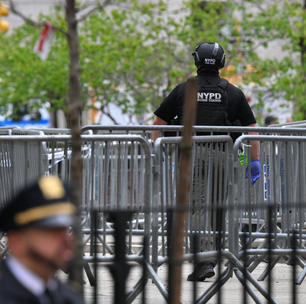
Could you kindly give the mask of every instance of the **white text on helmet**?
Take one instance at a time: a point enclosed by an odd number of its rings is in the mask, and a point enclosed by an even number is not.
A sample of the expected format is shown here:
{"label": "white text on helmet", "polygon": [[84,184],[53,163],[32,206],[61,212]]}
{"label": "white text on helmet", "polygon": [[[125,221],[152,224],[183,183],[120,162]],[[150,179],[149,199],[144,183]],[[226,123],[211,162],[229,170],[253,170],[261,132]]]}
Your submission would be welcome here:
{"label": "white text on helmet", "polygon": [[205,58],[205,64],[214,65],[215,65],[216,61],[215,59]]}

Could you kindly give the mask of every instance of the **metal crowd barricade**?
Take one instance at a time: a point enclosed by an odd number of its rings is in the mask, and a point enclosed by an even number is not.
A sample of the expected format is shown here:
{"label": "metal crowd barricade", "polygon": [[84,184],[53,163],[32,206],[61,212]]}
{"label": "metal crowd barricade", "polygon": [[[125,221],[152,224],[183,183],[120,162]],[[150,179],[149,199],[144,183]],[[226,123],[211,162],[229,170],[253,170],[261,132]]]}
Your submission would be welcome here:
{"label": "metal crowd barricade", "polygon": [[[220,251],[226,259],[234,250],[230,236],[234,234],[233,227],[233,208],[228,209],[228,216],[224,216],[227,204],[233,200],[232,186],[233,182],[233,144],[230,136],[196,136],[192,138],[193,142],[189,200],[188,205],[188,215],[185,224],[185,235],[184,260],[192,260],[196,256],[197,260],[216,259]],[[153,212],[152,225],[152,261],[157,273],[158,267],[167,260],[167,249],[169,245],[169,214],[168,210],[175,209],[179,167],[179,157],[181,137],[165,137],[156,139],[154,150],[157,157],[155,165],[158,169],[153,172],[160,172],[154,174],[153,188],[159,190],[155,195],[153,205],[158,209]],[[217,286],[221,280],[223,285],[231,276],[232,268],[228,267],[220,276],[220,280],[215,281],[198,299],[196,303],[206,303],[217,291]],[[156,285],[165,299],[167,299],[168,292],[157,276],[151,275]],[[191,244],[194,235],[198,235],[197,244]],[[200,253],[193,252],[196,247],[200,249]],[[218,214],[222,223],[217,224]],[[225,254],[225,245],[229,250]]]}
{"label": "metal crowd barricade", "polygon": [[[166,136],[180,136],[183,126],[173,125],[165,125],[161,126],[153,125],[140,125],[136,126],[126,125],[113,125],[109,126],[99,125],[88,125],[81,128],[82,133],[87,131],[91,131],[95,134],[118,134],[135,134],[140,135],[147,139],[148,143],[152,141],[152,131],[159,131],[161,137]],[[195,133],[199,132],[203,133],[204,132],[210,135],[230,135],[230,133],[241,133],[246,135],[250,132],[257,132],[261,135],[270,135],[274,134],[283,135],[295,135],[306,136],[306,129],[298,126],[302,126],[302,124],[295,123],[292,126],[288,124],[284,125],[280,125],[280,127],[271,126],[267,127],[249,127],[217,126],[195,126],[193,127]]]}
{"label": "metal crowd barricade", "polygon": [[[152,182],[152,172],[151,153],[150,148],[147,142],[143,137],[136,135],[95,135],[91,136],[81,136],[88,147],[90,147],[89,152],[83,160],[83,166],[82,207],[84,212],[83,228],[83,232],[85,236],[84,245],[92,239],[91,218],[90,210],[97,210],[99,227],[97,231],[97,241],[102,245],[97,254],[94,258],[92,250],[89,255],[84,256],[85,261],[90,262],[109,262],[114,260],[114,223],[108,214],[115,210],[128,211],[133,214],[126,228],[127,237],[125,248],[127,260],[139,263],[143,263],[143,256],[149,257],[149,246],[145,250],[142,244],[144,235],[149,237],[151,232]],[[132,302],[142,290],[144,282],[148,278],[139,278],[139,282],[128,292],[128,303]],[[149,260],[148,267],[150,267]]]}
{"label": "metal crowd barricade", "polygon": [[306,121],[304,120],[302,121],[297,121],[281,124],[274,124],[269,126],[269,127],[274,128],[280,128],[278,127],[287,128],[305,128],[306,126]]}
{"label": "metal crowd barricade", "polygon": [[[134,227],[138,234],[142,235],[144,230],[148,228],[150,220],[144,218],[146,209],[150,210],[151,206],[151,195],[152,191],[151,180],[151,155],[149,147],[147,143],[141,136],[125,135],[96,135],[92,136],[81,136],[89,147],[89,151],[83,159],[83,184],[82,207],[85,210],[96,209],[105,211],[110,210],[130,210],[139,212],[131,225]],[[106,222],[102,220],[105,229],[111,229]],[[88,217],[84,226],[88,227]],[[132,252],[131,243],[128,251]],[[106,233],[102,238],[106,239]],[[106,247],[103,252],[105,254]],[[86,230],[86,233],[91,232]]]}
{"label": "metal crowd barricade", "polygon": [[[190,261],[194,260],[198,262],[219,259],[218,273],[217,277],[205,291],[196,299],[196,303],[207,303],[231,277],[234,273],[256,303],[263,303],[251,287],[245,286],[245,280],[241,279],[242,275],[268,300],[270,295],[251,274],[245,270],[244,265],[239,261],[237,228],[238,212],[234,196],[233,187],[237,185],[233,167],[234,163],[234,157],[232,140],[230,136],[193,136],[192,173],[190,177],[190,191],[188,215],[185,225],[185,244],[183,261]],[[156,275],[149,273],[163,297],[167,299],[168,292],[158,277],[158,267],[169,260],[165,250],[169,245],[169,213],[165,213],[169,207],[175,208],[177,179],[179,169],[178,160],[180,137],[164,137],[156,140],[154,151],[157,157],[154,172],[159,171],[160,177],[155,173],[153,179],[154,189],[158,189],[159,193],[155,194],[153,206],[159,207],[159,213],[153,214],[152,223],[152,257],[153,267],[155,266]],[[226,268],[221,272],[220,259],[227,259]],[[221,217],[221,225],[216,225],[217,214],[222,208]],[[191,240],[194,235],[198,236],[196,246],[192,247]],[[200,194],[200,185],[204,185],[204,198]],[[194,248],[202,248],[198,254]],[[215,155],[214,161],[211,161],[213,152]],[[225,175],[224,182],[221,175]],[[271,303],[275,303],[272,298]]]}
{"label": "metal crowd barricade", "polygon": [[[41,142],[31,142],[23,141],[26,135],[30,134],[34,136],[38,136],[42,135],[39,131],[23,130],[15,128],[10,131],[8,136],[1,136],[0,143],[0,184],[1,188],[0,195],[0,204],[2,205],[14,195],[20,188],[30,184],[34,180],[48,171],[46,163],[46,152],[45,145]],[[14,137],[15,141],[3,140],[4,139],[9,139]]]}
{"label": "metal crowd barricade", "polygon": [[[211,136],[193,136],[192,163],[188,217],[185,224],[185,237],[184,260],[189,261],[222,256],[228,261],[226,268],[198,299],[197,303],[206,303],[234,273],[239,278],[243,275],[258,291],[268,299],[268,293],[254,277],[251,273],[268,254],[272,252],[274,266],[281,256],[290,263],[292,231],[298,232],[296,241],[299,264],[303,269],[298,280],[299,285],[306,275],[305,259],[301,253],[305,254],[305,207],[300,203],[305,202],[305,152],[306,130],[299,128],[271,128],[203,127],[195,126],[196,132],[210,132]],[[175,208],[179,167],[180,137],[161,137],[156,141],[152,155],[151,131],[156,130],[181,132],[182,126],[168,126],[87,126],[82,131],[103,131],[109,134],[82,135],[82,154],[83,162],[81,204],[84,244],[90,253],[84,256],[84,260],[89,263],[100,262],[109,263],[114,260],[114,222],[109,215],[112,210],[132,212],[134,216],[129,220],[125,230],[128,235],[125,245],[127,262],[145,263],[147,276],[139,279],[137,283],[128,293],[128,303],[132,302],[141,291],[149,275],[164,298],[167,299],[168,292],[158,276],[158,267],[168,260],[169,217],[171,209]],[[16,179],[15,183],[23,186],[35,176],[48,173],[58,175],[67,183],[70,178],[71,135],[25,135],[32,131],[12,130],[9,136],[0,136],[1,200],[4,193],[13,193],[7,184]],[[245,176],[246,165],[250,166],[250,140],[260,140],[260,158],[263,174],[253,187]],[[246,134],[255,131],[261,134],[257,136],[243,135],[235,144],[233,150],[232,139],[227,135],[215,135],[220,133],[239,132]],[[227,207],[226,217],[222,214],[223,224],[220,235],[216,224],[217,210],[214,205]],[[93,239],[91,210],[97,213],[98,228]],[[193,235],[198,235],[197,246],[202,248],[202,253],[195,254],[191,240]],[[257,303],[262,303],[251,287],[246,290]],[[148,236],[150,247],[144,248],[142,244],[142,236]],[[244,149],[244,157],[238,159],[238,152],[242,142]],[[275,207],[271,216],[265,209],[266,204]],[[95,239],[98,251],[96,255],[92,251],[92,241]],[[260,280],[264,279],[269,272],[270,268],[262,274]],[[226,177],[221,189],[216,186],[222,184],[222,173]],[[246,232],[248,237],[247,243],[241,239]],[[267,224],[272,216],[273,224],[272,228]],[[215,164],[211,160],[211,155],[215,155]],[[201,197],[201,185],[205,186]],[[270,240],[274,245],[268,247]],[[257,248],[252,248],[257,241]],[[151,261],[149,255],[151,249]]]}
{"label": "metal crowd barricade", "polygon": [[[236,254],[239,259],[245,261],[245,271],[251,274],[263,260],[271,262],[257,280],[261,281],[265,279],[276,264],[282,257],[289,265],[293,264],[291,256],[293,251],[298,255],[296,259],[302,270],[296,282],[301,284],[306,274],[305,243],[306,239],[305,226],[306,178],[305,180],[306,160],[305,150],[306,146],[306,136],[257,136],[245,135],[238,138],[234,145],[235,167],[235,220],[239,233],[235,235],[236,239],[234,241],[240,249]],[[245,154],[250,155],[250,141],[260,141],[260,159],[262,170],[261,178],[252,186],[249,181],[245,179],[245,170],[250,164],[250,157],[245,157],[243,167],[239,162],[237,154],[242,143],[245,148]],[[246,232],[248,241],[242,243],[241,238]],[[292,242],[294,233],[296,237],[295,244]],[[251,245],[257,241],[256,247]]]}
{"label": "metal crowd barricade", "polygon": [[[92,235],[90,214],[93,209],[98,212],[98,219],[97,240],[100,244],[98,255],[94,260],[107,263],[114,260],[114,242],[113,238],[114,228],[114,223],[107,214],[115,210],[132,212],[133,216],[126,229],[128,235],[125,248],[128,261],[138,262],[143,261],[143,255],[149,257],[149,247],[145,251],[142,245],[144,235],[150,236],[151,219],[150,221],[152,189],[152,180],[151,149],[143,137],[135,135],[98,135],[92,136],[83,134],[82,139],[83,171],[82,176],[83,187],[81,193],[82,197],[81,210],[85,249],[91,246]],[[6,182],[15,181],[17,172],[23,172],[30,168],[32,177],[42,175],[44,166],[39,165],[47,152],[53,161],[58,148],[62,148],[63,158],[69,159],[71,147],[71,135],[38,136],[20,136],[0,136],[0,147],[8,152],[8,157],[4,160],[7,164],[3,169],[12,169]],[[142,291],[142,284],[138,283],[130,292],[128,297],[131,301]],[[61,176],[62,180],[68,181],[70,177],[69,162],[65,162],[63,169],[66,173],[65,177]],[[30,155],[34,158],[38,166],[31,168],[32,162],[26,161]],[[90,254],[83,257],[86,262],[93,262],[93,257],[91,249]],[[49,172],[60,176],[62,171],[52,170],[53,164]],[[22,178],[18,186],[25,186],[28,182]],[[32,153],[34,146],[37,150],[38,155]],[[43,144],[48,147],[47,151],[42,149]],[[87,275],[92,276],[88,267]],[[14,171],[14,167],[18,167],[18,171]],[[19,152],[26,154],[22,157]],[[15,158],[15,152],[19,154]]]}

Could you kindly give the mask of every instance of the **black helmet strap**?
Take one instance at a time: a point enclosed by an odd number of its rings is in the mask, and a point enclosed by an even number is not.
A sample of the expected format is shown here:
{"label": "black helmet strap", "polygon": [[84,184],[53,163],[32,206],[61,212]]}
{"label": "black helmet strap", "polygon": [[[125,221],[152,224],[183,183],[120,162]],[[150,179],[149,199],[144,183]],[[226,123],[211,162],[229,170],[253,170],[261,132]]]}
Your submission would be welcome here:
{"label": "black helmet strap", "polygon": [[217,43],[215,43],[214,46],[212,53],[212,56],[217,56],[218,51],[219,47],[219,44]]}

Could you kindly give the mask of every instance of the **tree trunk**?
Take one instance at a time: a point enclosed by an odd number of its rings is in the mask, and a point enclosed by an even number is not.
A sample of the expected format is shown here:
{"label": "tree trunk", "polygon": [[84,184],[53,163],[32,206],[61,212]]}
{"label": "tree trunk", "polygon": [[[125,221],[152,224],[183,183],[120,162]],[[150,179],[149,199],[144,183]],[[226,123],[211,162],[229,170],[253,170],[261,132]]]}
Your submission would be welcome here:
{"label": "tree trunk", "polygon": [[171,243],[172,244],[171,253],[172,262],[169,266],[170,270],[169,271],[171,277],[169,284],[169,304],[180,304],[181,286],[181,277],[182,267],[181,263],[183,255],[184,237],[184,228],[186,220],[189,188],[192,147],[192,140],[193,126],[196,120],[197,96],[198,83],[196,78],[189,78],[187,82],[186,94],[185,96],[184,105],[183,124],[184,126],[182,135],[180,163],[179,176],[179,185],[178,189],[176,209],[173,226],[173,233]]}
{"label": "tree trunk", "polygon": [[[82,104],[80,98],[80,76],[79,53],[79,44],[77,31],[76,8],[75,0],[66,0],[66,15],[68,27],[68,40],[70,55],[69,95],[69,103],[68,112],[71,124],[72,144],[71,169],[70,189],[71,191],[71,200],[79,210],[80,205],[82,162],[81,155],[80,120],[80,116]],[[79,293],[83,293],[82,259],[83,252],[82,243],[82,234],[81,227],[79,224],[75,230],[75,234],[78,245],[76,252],[75,262],[76,262],[70,273],[70,279]]]}

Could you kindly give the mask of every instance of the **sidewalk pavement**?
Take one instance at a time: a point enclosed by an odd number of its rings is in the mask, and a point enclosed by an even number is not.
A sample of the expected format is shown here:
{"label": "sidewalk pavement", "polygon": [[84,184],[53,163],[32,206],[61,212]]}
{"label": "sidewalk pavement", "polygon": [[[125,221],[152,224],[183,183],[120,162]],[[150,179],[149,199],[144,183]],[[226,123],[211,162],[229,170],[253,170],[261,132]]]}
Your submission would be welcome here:
{"label": "sidewalk pavement", "polygon": [[[279,263],[273,268],[272,279],[272,296],[277,303],[282,304],[292,304],[292,267],[284,263]],[[108,269],[100,264],[98,272],[98,289],[97,304],[103,304],[114,303],[114,281]],[[233,277],[229,279],[221,289],[221,303],[228,304],[235,304],[244,303],[244,293],[242,285],[233,273]],[[184,262],[182,269],[182,278],[181,303],[193,303],[193,283],[186,280],[188,274],[192,272],[193,268],[192,264],[188,262]],[[166,302],[150,278],[146,286],[146,304],[161,304]],[[141,278],[142,270],[140,266],[135,263],[131,270],[127,279],[127,291]],[[296,304],[306,302],[306,287],[305,289],[306,280],[300,285],[296,285]],[[86,282],[84,286],[84,297],[87,304],[93,303],[93,296],[94,288],[89,283],[85,275]],[[207,279],[203,282],[197,282],[198,294],[199,296],[204,293],[211,284],[217,277],[217,273],[214,277]],[[164,285],[167,286],[167,265],[161,265],[158,270],[158,275]],[[269,264],[263,262],[253,271],[252,275],[257,279]],[[253,289],[264,304],[268,301],[254,288]],[[259,283],[268,291],[268,277],[265,281]],[[142,303],[142,292],[133,303],[138,304]],[[218,295],[216,295],[207,303],[218,303]],[[247,303],[255,303],[251,297],[247,296]],[[297,265],[297,277],[301,272],[301,268]],[[216,273],[218,271],[216,267]]]}

